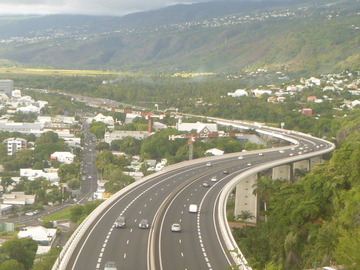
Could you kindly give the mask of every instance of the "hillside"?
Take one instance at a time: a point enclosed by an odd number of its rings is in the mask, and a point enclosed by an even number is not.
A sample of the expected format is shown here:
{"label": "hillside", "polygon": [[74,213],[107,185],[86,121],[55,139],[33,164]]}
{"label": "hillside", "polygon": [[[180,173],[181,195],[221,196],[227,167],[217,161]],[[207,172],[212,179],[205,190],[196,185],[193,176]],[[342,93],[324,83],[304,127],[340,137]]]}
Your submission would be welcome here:
{"label": "hillside", "polygon": [[249,68],[286,68],[291,71],[310,74],[339,71],[349,68],[358,68],[360,51],[359,47],[360,41],[358,17],[360,10],[359,1],[347,0],[338,1],[332,0],[325,0],[314,3],[307,1],[264,1],[260,2],[228,1],[212,2],[188,5],[178,5],[155,11],[138,13],[120,17],[102,17],[59,15],[48,16],[0,18],[0,64],[5,65],[20,64],[18,65],[63,68],[98,69],[107,69],[166,72],[191,71],[231,72]]}

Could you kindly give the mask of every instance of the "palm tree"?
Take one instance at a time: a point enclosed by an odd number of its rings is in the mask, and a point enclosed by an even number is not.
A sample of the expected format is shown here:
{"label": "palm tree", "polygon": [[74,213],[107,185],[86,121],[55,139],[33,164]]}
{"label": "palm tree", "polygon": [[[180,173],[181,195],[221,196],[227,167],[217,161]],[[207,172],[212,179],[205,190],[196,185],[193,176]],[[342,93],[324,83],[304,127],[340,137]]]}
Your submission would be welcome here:
{"label": "palm tree", "polygon": [[[274,193],[276,189],[279,182],[279,180],[274,181],[273,179],[263,176],[259,178],[258,178],[256,182],[253,186],[254,189],[252,193],[258,196],[260,201],[263,201],[264,205],[264,210],[266,214],[269,201],[271,197]],[[265,214],[265,221],[267,221],[267,215]]]}
{"label": "palm tree", "polygon": [[239,220],[243,222],[246,222],[247,220],[255,218],[255,217],[252,212],[251,212],[248,210],[243,210],[245,211],[241,211],[239,215],[237,215],[236,220]]}

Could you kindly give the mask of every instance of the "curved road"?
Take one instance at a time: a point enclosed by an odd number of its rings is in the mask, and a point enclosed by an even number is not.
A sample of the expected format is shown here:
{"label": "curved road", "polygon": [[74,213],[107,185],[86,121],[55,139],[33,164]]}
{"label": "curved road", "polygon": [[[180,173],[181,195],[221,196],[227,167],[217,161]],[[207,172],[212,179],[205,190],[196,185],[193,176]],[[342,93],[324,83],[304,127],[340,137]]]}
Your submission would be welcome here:
{"label": "curved road", "polygon": [[[209,158],[175,165],[178,167],[153,176],[134,187],[129,187],[129,191],[121,195],[96,219],[96,223],[86,232],[74,251],[66,269],[104,269],[104,264],[108,261],[114,261],[119,265],[118,269],[192,269],[196,270],[207,269],[227,269],[235,263],[226,249],[220,231],[218,219],[216,212],[219,194],[225,185],[236,176],[248,169],[273,160],[293,158],[298,158],[300,152],[305,155],[309,152],[319,151],[332,146],[316,138],[302,137],[298,134],[286,134],[286,136],[297,138],[300,142],[293,151],[290,145],[280,153],[278,149],[262,150],[263,155],[259,156],[258,151],[243,153],[244,159],[238,160],[239,153],[213,158],[211,167],[205,166]],[[127,222],[126,228],[118,229],[113,226],[115,220],[118,215],[126,216]],[[151,225],[150,229],[141,229],[137,227],[141,218],[147,218]],[[171,223],[180,223],[182,228],[180,233],[170,232]],[[198,214],[188,212],[188,206],[193,202],[199,206]],[[211,183],[211,187],[203,187],[202,183],[216,175],[218,180]],[[227,170],[230,174],[223,174],[222,170]],[[155,219],[157,225],[155,229]],[[289,157],[290,152],[293,156]]]}

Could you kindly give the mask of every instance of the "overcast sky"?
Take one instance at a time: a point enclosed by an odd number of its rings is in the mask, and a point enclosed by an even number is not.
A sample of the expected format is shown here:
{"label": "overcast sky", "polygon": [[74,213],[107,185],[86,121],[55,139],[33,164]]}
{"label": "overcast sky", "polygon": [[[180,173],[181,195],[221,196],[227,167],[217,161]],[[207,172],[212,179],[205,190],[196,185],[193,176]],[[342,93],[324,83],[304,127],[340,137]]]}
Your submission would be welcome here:
{"label": "overcast sky", "polygon": [[206,2],[211,0],[0,0],[0,15],[19,14],[76,14],[99,15],[122,15],[140,11],[156,9],[180,3],[187,4],[197,2]]}

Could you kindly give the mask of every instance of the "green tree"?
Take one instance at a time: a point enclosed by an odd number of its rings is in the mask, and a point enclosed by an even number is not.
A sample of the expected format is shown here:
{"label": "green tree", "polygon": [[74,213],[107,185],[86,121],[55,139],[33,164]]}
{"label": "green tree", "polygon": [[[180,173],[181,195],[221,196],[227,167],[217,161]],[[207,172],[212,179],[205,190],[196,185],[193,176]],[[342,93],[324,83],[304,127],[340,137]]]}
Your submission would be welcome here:
{"label": "green tree", "polygon": [[51,270],[54,264],[60,253],[61,249],[57,248],[51,248],[50,251],[45,254],[38,255],[36,260],[33,265],[32,270]]}
{"label": "green tree", "polygon": [[3,188],[3,192],[6,193],[7,189],[7,187],[11,185],[14,182],[10,176],[5,176],[1,178],[1,185]]}
{"label": "green tree", "polygon": [[84,206],[80,205],[76,205],[70,208],[70,221],[76,223],[77,223],[83,219],[85,214],[85,211]]}
{"label": "green tree", "polygon": [[236,216],[236,220],[239,220],[245,222],[250,219],[256,218],[255,217],[250,211],[246,210],[247,211],[241,211],[239,215]]}
{"label": "green tree", "polygon": [[101,122],[94,122],[91,124],[90,131],[90,132],[94,134],[95,135],[97,139],[103,139],[107,126],[105,123]]}
{"label": "green tree", "polygon": [[37,244],[34,240],[30,239],[11,239],[13,240],[6,241],[0,248],[0,252],[7,255],[9,259],[11,259],[15,260],[21,264],[23,264],[26,270],[30,269],[33,264],[35,257],[37,249]]}
{"label": "green tree", "polygon": [[14,259],[10,259],[10,260],[5,261],[0,264],[0,270],[25,270],[25,268],[23,264]]}
{"label": "green tree", "polygon": [[112,164],[114,159],[114,157],[111,151],[109,150],[104,150],[96,156],[96,162],[95,160],[96,166],[97,168],[100,173],[104,173],[105,169],[108,164]]}

